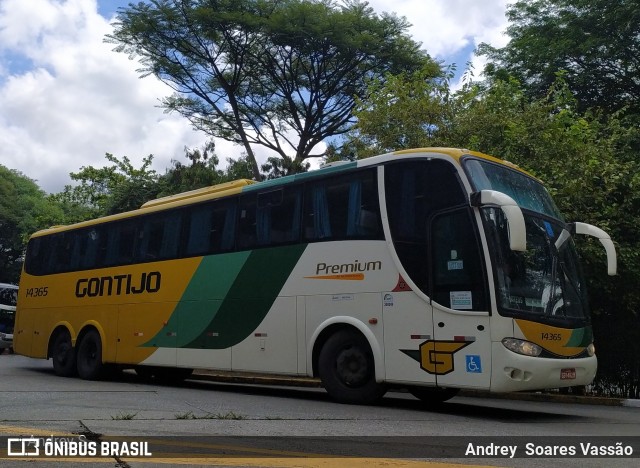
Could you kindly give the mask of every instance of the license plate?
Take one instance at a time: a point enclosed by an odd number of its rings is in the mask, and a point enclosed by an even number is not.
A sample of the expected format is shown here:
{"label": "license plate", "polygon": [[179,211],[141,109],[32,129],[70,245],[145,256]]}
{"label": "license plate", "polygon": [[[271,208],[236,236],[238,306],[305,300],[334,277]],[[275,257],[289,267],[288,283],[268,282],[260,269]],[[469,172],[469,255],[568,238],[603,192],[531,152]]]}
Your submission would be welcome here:
{"label": "license plate", "polygon": [[576,372],[575,368],[567,368],[565,369],[561,369],[561,377],[560,375],[561,380],[571,380],[576,378]]}

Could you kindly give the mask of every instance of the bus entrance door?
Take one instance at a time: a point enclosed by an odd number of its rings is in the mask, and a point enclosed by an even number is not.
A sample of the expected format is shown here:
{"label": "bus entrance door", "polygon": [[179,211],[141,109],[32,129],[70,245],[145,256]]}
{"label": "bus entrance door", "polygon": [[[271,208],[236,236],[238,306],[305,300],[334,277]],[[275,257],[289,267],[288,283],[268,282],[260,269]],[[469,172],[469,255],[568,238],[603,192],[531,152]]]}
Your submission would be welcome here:
{"label": "bus entrance door", "polygon": [[491,358],[490,319],[488,313],[463,313],[457,310],[447,309],[434,303],[434,338],[430,351],[432,355],[433,371],[436,375],[438,385],[446,387],[490,388]]}
{"label": "bus entrance door", "polygon": [[461,207],[438,214],[431,220],[431,293],[433,309],[434,340],[431,352],[437,357],[433,359],[438,386],[444,386],[483,388],[489,388],[491,365],[491,337],[488,295],[480,244],[475,233],[472,214],[467,207]]}

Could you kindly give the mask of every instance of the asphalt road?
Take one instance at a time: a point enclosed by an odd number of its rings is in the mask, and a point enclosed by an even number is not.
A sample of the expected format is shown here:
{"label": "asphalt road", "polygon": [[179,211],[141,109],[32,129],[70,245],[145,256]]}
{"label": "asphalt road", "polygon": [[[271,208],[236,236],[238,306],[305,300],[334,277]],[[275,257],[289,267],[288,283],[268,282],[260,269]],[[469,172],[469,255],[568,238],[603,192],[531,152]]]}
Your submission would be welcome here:
{"label": "asphalt road", "polygon": [[[321,388],[227,383],[207,379],[191,380],[179,385],[160,385],[143,381],[131,373],[124,373],[109,381],[86,381],[55,376],[50,362],[3,354],[0,363],[0,466],[23,466],[27,458],[42,466],[116,466],[120,467],[153,466],[265,466],[274,467],[383,466],[387,467],[472,465],[528,467],[545,467],[561,459],[562,466],[588,467],[613,466],[637,466],[640,452],[640,408],[485,398],[457,397],[438,407],[426,407],[408,394],[391,393],[377,406],[340,405],[332,402]],[[594,447],[633,450],[635,457],[581,458],[582,449]],[[15,444],[27,438],[39,439],[40,458],[14,455],[19,452]],[[99,454],[104,442],[111,451],[103,458],[72,456],[70,445],[79,451],[94,448]],[[43,443],[52,436],[51,442],[57,442],[58,458],[48,457]],[[133,451],[143,449],[154,455],[135,457]],[[488,458],[477,457],[480,450],[493,450]],[[557,451],[554,459],[544,458],[550,449]],[[47,447],[51,454],[55,447],[53,443]]]}

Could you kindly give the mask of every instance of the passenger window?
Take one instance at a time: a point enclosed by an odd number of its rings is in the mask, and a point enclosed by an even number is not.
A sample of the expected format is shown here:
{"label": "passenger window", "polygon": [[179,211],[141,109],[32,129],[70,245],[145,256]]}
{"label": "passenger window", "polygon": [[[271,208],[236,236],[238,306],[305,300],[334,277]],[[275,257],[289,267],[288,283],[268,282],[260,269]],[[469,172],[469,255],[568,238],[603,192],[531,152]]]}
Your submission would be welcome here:
{"label": "passenger window", "polygon": [[259,245],[276,245],[290,243],[299,240],[300,224],[301,194],[301,187],[289,187],[258,194],[257,207],[257,218],[256,223],[257,233],[257,237]]}
{"label": "passenger window", "polygon": [[48,270],[52,272],[62,272],[70,270],[74,251],[74,246],[76,237],[74,233],[67,232],[63,232],[52,236],[53,244],[53,248],[51,254],[49,254],[49,263]]}
{"label": "passenger window", "polygon": [[94,228],[88,228],[79,231],[76,233],[77,239],[72,268],[74,270],[90,269],[96,267],[101,238],[102,229]]}
{"label": "passenger window", "polygon": [[138,228],[138,222],[119,222],[108,227],[108,241],[106,247],[106,255],[104,260],[105,266],[122,265],[131,263],[134,259],[134,255],[139,238],[142,233]]}
{"label": "passenger window", "polygon": [[218,200],[197,206],[190,211],[189,232],[186,251],[187,256],[201,255],[231,251],[235,245],[235,230],[237,199],[228,199],[226,200]]}
{"label": "passenger window", "polygon": [[382,230],[379,213],[376,172],[372,169],[358,173],[323,180],[307,184],[305,191],[304,226],[304,236],[307,241],[314,241],[349,239],[382,239]]}
{"label": "passenger window", "polygon": [[142,230],[139,236],[139,244],[138,261],[150,261],[161,260],[175,257],[177,255],[181,224],[181,215],[175,211],[146,217],[144,221]]}
{"label": "passenger window", "polygon": [[238,249],[243,250],[252,249],[258,245],[257,225],[256,216],[256,195],[253,193],[241,197],[239,205],[238,228]]}
{"label": "passenger window", "polygon": [[255,194],[247,194],[241,198],[239,217],[239,248],[248,249],[258,246],[272,246],[290,243],[298,241],[300,228],[301,190],[299,186],[281,188]]}

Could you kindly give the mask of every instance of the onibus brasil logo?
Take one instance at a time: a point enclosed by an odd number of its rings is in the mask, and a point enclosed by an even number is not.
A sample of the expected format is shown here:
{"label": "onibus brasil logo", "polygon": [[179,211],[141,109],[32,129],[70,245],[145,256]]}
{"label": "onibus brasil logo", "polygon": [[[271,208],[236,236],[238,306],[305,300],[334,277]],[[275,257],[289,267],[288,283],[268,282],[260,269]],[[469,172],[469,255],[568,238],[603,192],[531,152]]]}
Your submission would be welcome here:
{"label": "onibus brasil logo", "polygon": [[90,440],[84,435],[64,437],[54,436],[46,437],[16,437],[7,439],[7,457],[25,457],[29,458],[50,457],[148,457],[152,456],[148,442],[143,441],[103,440]]}

